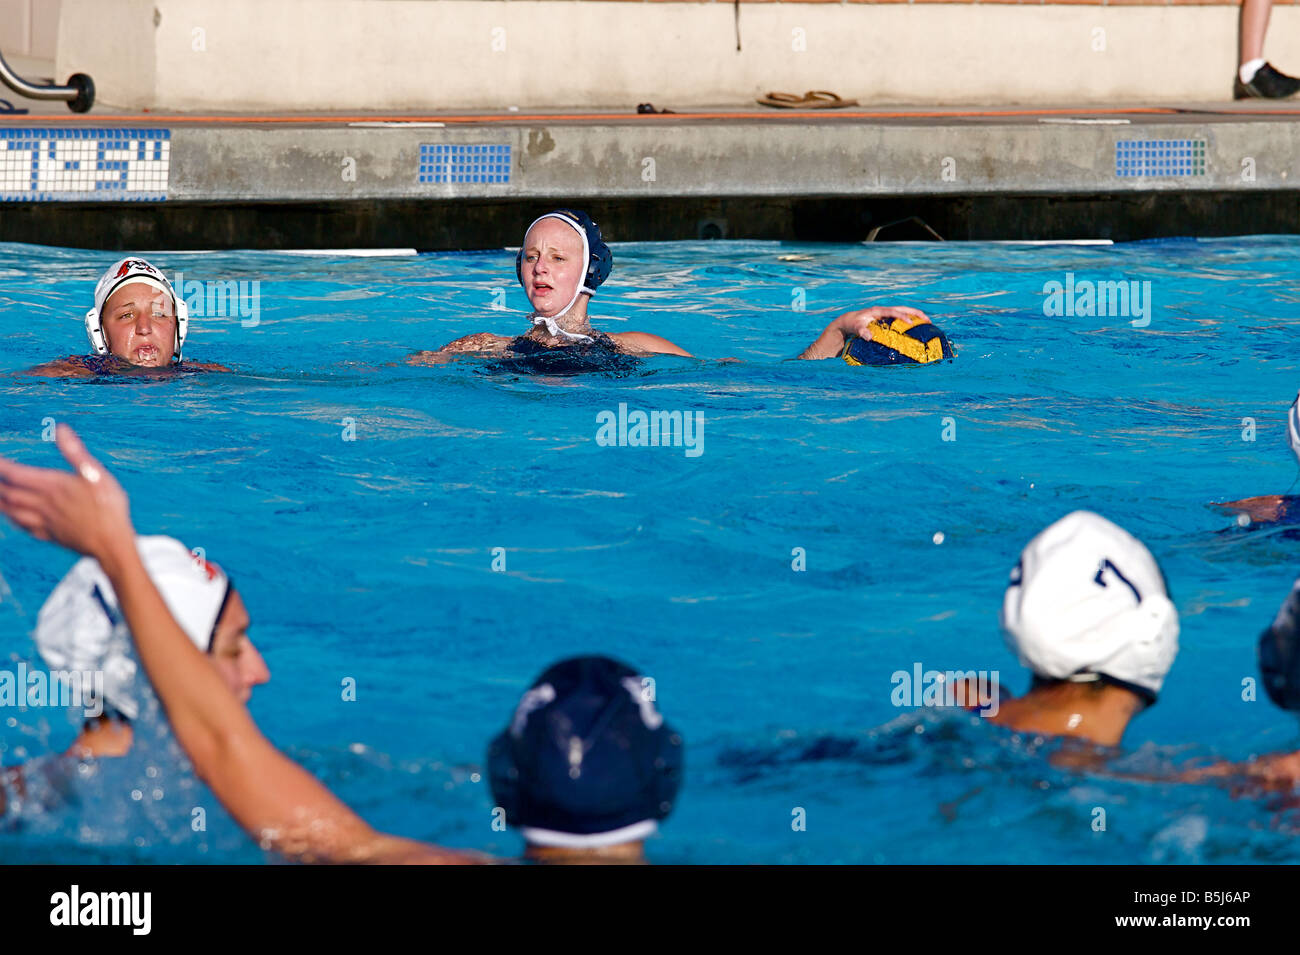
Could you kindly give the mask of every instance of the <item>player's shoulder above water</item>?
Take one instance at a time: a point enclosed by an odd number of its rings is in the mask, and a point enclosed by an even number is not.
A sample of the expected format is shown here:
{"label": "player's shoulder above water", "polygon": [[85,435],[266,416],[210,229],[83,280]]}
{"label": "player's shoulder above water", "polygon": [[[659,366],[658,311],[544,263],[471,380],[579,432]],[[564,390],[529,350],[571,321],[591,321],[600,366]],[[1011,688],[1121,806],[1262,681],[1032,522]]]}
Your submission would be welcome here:
{"label": "player's shoulder above water", "polygon": [[139,368],[113,356],[83,356],[75,355],[54,360],[22,371],[16,374],[55,378],[88,378],[102,375],[127,374],[146,372],[164,373],[169,371],[186,372],[232,372],[229,367],[216,363],[188,360],[168,366],[161,366],[157,369]]}
{"label": "player's shoulder above water", "polygon": [[98,373],[86,356],[69,356],[44,363],[18,373],[20,374],[45,377],[93,377]]}
{"label": "player's shoulder above water", "polygon": [[693,357],[690,353],[674,343],[660,336],[649,333],[633,331],[607,334],[621,349],[634,353],[671,354],[687,357]]}

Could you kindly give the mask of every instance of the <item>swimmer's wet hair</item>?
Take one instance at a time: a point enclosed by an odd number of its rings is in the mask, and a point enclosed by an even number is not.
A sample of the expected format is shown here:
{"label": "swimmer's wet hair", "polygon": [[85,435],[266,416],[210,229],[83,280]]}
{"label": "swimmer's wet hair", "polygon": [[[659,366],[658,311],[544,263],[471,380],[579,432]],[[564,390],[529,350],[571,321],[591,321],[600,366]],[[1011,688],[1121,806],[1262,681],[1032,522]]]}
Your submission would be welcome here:
{"label": "swimmer's wet hair", "polygon": [[1144,708],[1154,705],[1157,697],[1148,690],[1130,683],[1112,678],[1103,674],[1085,674],[1092,679],[1072,680],[1068,678],[1059,679],[1041,676],[1031,672],[1030,690],[1044,689],[1064,684],[1071,684],[1087,688],[1094,695],[1100,695],[1107,689],[1113,687],[1127,690],[1141,698]]}

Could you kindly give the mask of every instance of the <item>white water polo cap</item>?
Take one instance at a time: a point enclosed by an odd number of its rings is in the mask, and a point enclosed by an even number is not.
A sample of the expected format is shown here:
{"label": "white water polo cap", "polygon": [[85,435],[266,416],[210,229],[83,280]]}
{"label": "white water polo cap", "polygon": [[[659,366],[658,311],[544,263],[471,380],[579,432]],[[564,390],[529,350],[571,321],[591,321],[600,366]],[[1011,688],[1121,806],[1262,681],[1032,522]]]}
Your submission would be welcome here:
{"label": "white water polo cap", "polygon": [[[100,565],[93,558],[82,558],[59,583],[39,611],[34,637],[40,654],[51,670],[102,671],[104,675],[104,696],[109,706],[131,720],[139,713],[139,698],[134,685],[138,666],[118,599]],[[177,623],[200,650],[208,653],[217,622],[228,598],[231,585],[225,572],[192,553],[179,541],[165,536],[139,536],[135,541],[143,564]]]}
{"label": "white water polo cap", "polygon": [[101,356],[109,354],[109,346],[103,330],[102,311],[107,301],[117,289],[129,284],[144,284],[171,297],[175,311],[177,326],[173,357],[180,359],[188,329],[188,309],[184,299],[177,296],[173,287],[164,274],[146,261],[137,257],[121,259],[108,268],[96,284],[93,307],[86,313],[85,324],[88,337],[94,353]]}
{"label": "white water polo cap", "polygon": [[1299,464],[1300,462],[1300,392],[1288,411],[1288,439],[1289,445]]}
{"label": "white water polo cap", "polygon": [[1145,546],[1122,528],[1092,512],[1075,511],[1044,529],[1026,545],[1005,593],[1001,622],[1009,646],[1037,677],[1080,682],[1103,679],[1132,690],[1154,703],[1178,651],[1179,620],[1159,565]]}

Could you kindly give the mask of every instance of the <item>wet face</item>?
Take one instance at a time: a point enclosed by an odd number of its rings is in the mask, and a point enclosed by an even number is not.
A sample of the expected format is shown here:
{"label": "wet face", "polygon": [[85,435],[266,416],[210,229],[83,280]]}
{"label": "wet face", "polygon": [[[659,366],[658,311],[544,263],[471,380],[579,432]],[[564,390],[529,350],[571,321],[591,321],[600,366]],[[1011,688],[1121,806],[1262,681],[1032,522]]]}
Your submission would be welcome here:
{"label": "wet face", "polygon": [[143,283],[129,283],[116,290],[107,300],[101,313],[101,323],[110,352],[134,365],[148,367],[164,366],[170,361],[175,350],[177,333],[177,322],[174,305],[169,295]]}
{"label": "wet face", "polygon": [[248,703],[253,687],[267,683],[270,677],[269,670],[260,654],[250,641],[248,634],[250,619],[246,608],[238,592],[232,588],[229,598],[217,623],[209,655],[225,683],[241,703]]}
{"label": "wet face", "polygon": [[547,218],[536,224],[525,237],[523,261],[521,269],[524,287],[529,300],[538,315],[550,318],[557,317],[573,298],[585,275],[587,263],[583,261],[583,242],[575,229],[554,218]]}

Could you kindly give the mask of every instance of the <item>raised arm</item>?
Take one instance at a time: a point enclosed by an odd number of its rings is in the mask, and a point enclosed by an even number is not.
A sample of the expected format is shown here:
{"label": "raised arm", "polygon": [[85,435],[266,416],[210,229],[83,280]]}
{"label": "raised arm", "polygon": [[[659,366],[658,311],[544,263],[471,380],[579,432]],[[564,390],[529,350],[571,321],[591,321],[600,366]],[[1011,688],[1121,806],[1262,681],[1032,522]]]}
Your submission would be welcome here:
{"label": "raised arm", "polygon": [[126,495],[112,476],[92,458],[69,427],[58,425],[57,443],[76,474],[22,466],[0,458],[0,511],[38,539],[50,540],[98,560],[117,594],[140,657],[178,739],[200,775],[239,824],[265,848],[302,862],[362,863],[487,861],[482,858],[376,832],[317,780],[269,743],[208,661],[177,625],[139,558]]}
{"label": "raised arm", "polygon": [[866,309],[847,312],[839,316],[829,323],[818,338],[796,357],[800,359],[817,360],[836,357],[841,353],[846,342],[853,337],[870,339],[872,324],[878,320],[915,317],[928,318],[924,313],[917,309],[909,307],[877,306]]}

